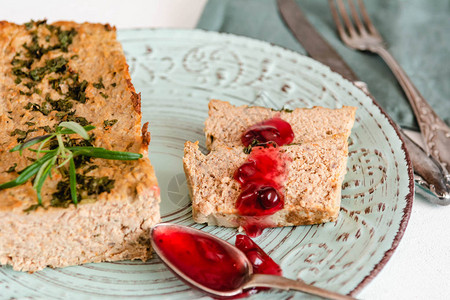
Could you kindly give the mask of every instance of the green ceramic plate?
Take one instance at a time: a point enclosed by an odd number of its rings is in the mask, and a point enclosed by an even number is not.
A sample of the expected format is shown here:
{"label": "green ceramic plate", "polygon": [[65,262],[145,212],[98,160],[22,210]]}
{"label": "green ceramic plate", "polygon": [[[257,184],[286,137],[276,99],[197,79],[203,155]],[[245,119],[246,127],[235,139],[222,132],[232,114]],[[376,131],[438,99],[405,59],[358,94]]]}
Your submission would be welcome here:
{"label": "green ceramic plate", "polygon": [[[229,101],[236,105],[249,104],[273,107],[309,107],[317,105],[335,108],[346,104],[358,107],[355,125],[350,140],[348,171],[343,187],[341,212],[337,222],[320,225],[269,229],[255,240],[282,267],[285,277],[300,278],[309,283],[342,293],[354,295],[376,275],[389,259],[403,235],[410,214],[413,194],[412,170],[402,143],[390,121],[370,97],[327,67],[311,59],[263,42],[235,36],[195,30],[155,30],[143,29],[119,31],[118,35],[125,51],[136,90],[142,93],[143,121],[149,121],[152,138],[150,146],[150,158],[155,168],[161,190],[161,211],[163,220],[201,228],[233,243],[236,230],[194,224],[191,217],[190,203],[182,165],[183,145],[186,140],[198,141],[204,146],[203,124],[206,118],[208,101],[213,98]],[[16,272],[9,267],[0,267],[0,298],[109,299],[138,298],[149,297],[169,299],[201,298],[203,294],[193,290],[180,281],[164,267],[157,257],[147,262],[131,261],[93,264],[59,269],[48,269],[32,274]],[[302,293],[272,291],[258,294],[255,298],[306,298]],[[258,97],[263,90],[265,97]]]}

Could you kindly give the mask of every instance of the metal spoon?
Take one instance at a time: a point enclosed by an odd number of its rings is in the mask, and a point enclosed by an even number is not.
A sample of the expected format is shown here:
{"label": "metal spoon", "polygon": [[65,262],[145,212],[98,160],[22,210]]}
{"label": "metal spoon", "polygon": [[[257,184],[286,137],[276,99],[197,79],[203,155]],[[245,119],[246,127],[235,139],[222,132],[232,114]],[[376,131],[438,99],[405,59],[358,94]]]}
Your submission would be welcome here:
{"label": "metal spoon", "polygon": [[[168,267],[172,271],[182,279],[193,287],[204,291],[215,296],[226,297],[234,296],[241,293],[246,289],[257,287],[275,288],[285,290],[293,290],[319,296],[330,299],[356,299],[349,296],[343,295],[307,284],[300,280],[292,280],[281,276],[260,274],[253,274],[253,269],[251,264],[244,253],[231,244],[215,236],[197,229],[180,225],[165,223],[161,223],[152,228],[151,235],[151,241],[153,248],[160,258]],[[247,270],[242,279],[243,284],[237,288],[232,290],[222,291],[212,289],[195,281],[178,268],[168,258],[155,241],[158,234],[162,233],[166,230],[170,231],[177,230],[197,236],[210,239],[211,241],[220,245],[236,259],[236,264],[242,265]]]}

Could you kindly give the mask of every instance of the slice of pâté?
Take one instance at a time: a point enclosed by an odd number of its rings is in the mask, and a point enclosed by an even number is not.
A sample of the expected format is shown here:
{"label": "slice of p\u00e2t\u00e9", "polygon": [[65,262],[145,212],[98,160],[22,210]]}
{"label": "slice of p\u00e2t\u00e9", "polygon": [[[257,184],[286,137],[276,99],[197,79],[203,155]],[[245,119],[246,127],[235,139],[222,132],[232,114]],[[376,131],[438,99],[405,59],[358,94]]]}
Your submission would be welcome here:
{"label": "slice of p\u00e2t\u00e9", "polygon": [[229,146],[241,146],[241,136],[250,126],[271,118],[278,116],[290,124],[295,135],[294,139],[291,143],[301,143],[314,141],[318,141],[337,134],[345,134],[348,139],[354,123],[356,108],[348,106],[336,109],[328,108],[317,106],[310,108],[298,108],[291,110],[285,110],[277,111],[266,107],[242,105],[243,106],[235,106],[226,101],[216,100],[209,101],[209,116],[205,123],[204,131],[206,136],[206,145],[209,150],[214,149],[215,143],[222,144]]}
{"label": "slice of p\u00e2t\u00e9", "polygon": [[243,146],[233,147],[219,145],[206,156],[198,148],[198,143],[186,142],[184,150],[184,168],[189,185],[192,202],[193,217],[195,222],[228,227],[246,227],[247,223],[254,223],[259,220],[264,227],[274,227],[317,224],[336,220],[339,213],[341,198],[341,186],[345,174],[348,150],[347,139],[344,134],[338,134],[319,141],[285,146],[280,147],[280,152],[285,160],[286,166],[286,171],[283,188],[284,192],[284,207],[273,214],[257,217],[241,216],[236,206],[239,196],[243,191],[240,185],[234,178],[234,174],[239,167],[246,162],[249,156]]}
{"label": "slice of p\u00e2t\u00e9", "polygon": [[140,95],[136,93],[131,81],[126,61],[120,44],[116,39],[116,29],[108,25],[83,23],[59,22],[51,24],[41,21],[18,25],[3,21],[0,26],[0,184],[16,178],[19,172],[32,163],[36,155],[26,150],[22,154],[8,151],[26,140],[52,132],[59,123],[66,121],[76,122],[83,126],[92,125],[96,128],[90,132],[91,140],[70,140],[75,143],[118,151],[142,153],[143,158],[135,161],[123,161],[87,158],[76,161],[78,205],[72,203],[68,175],[55,169],[42,187],[42,206],[37,205],[37,195],[31,181],[13,188],[0,190],[0,265],[9,264],[16,270],[33,272],[48,267],[61,267],[92,262],[111,261],[130,259],[148,259],[151,255],[149,232],[152,226],[160,221],[158,184],[147,154],[150,137],[146,124],[141,128],[141,110]]}
{"label": "slice of p\u00e2t\u00e9", "polygon": [[[333,221],[337,219],[339,213],[341,196],[341,186],[345,175],[348,150],[348,140],[355,118],[356,108],[347,106],[337,109],[318,107],[276,111],[269,108],[253,106],[234,106],[227,102],[212,99],[209,104],[209,116],[205,123],[206,147],[212,151],[206,156],[198,150],[198,143],[186,142],[184,150],[184,167],[189,186],[192,203],[193,217],[195,222],[230,227],[243,227],[247,230],[255,224],[260,228],[316,224]],[[243,211],[241,205],[250,198],[252,189],[243,188],[236,178],[236,171],[250,160],[249,146],[243,144],[242,137],[254,126],[275,118],[290,125],[293,134],[291,142],[280,147],[277,156],[284,173],[279,183],[266,179],[262,182],[254,182],[265,190],[264,185],[272,187],[282,185],[276,188],[282,193],[283,205],[273,213],[260,215],[255,211]],[[245,202],[261,209],[260,198],[255,203]],[[259,163],[252,159],[256,169],[248,173],[257,172]],[[263,192],[257,189],[258,196]]]}

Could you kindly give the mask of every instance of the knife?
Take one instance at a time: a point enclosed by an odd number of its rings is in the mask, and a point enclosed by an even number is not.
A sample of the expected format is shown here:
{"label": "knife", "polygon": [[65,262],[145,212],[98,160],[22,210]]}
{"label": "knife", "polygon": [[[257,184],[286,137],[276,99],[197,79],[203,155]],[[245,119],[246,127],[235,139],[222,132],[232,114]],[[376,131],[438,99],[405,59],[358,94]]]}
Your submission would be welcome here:
{"label": "knife", "polygon": [[[277,0],[278,8],[284,20],[296,38],[301,44],[308,54],[314,59],[330,67],[330,69],[340,74],[368,93],[367,87],[365,83],[360,81],[351,69],[340,56],[315,29],[309,22],[300,9],[294,0]],[[431,202],[442,205],[450,205],[450,175],[445,173],[440,164],[430,156],[419,146],[406,135],[398,125],[396,125],[401,137],[404,141],[414,169],[415,174],[416,192],[422,195]]]}

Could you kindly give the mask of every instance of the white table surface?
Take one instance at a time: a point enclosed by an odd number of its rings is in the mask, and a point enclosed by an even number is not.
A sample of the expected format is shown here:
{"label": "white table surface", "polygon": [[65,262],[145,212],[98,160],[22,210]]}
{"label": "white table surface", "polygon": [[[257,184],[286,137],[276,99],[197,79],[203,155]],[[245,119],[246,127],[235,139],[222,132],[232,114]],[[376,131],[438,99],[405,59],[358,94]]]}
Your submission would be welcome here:
{"label": "white table surface", "polygon": [[[358,298],[365,299],[450,299],[450,206],[443,207],[427,203],[421,196],[416,196],[408,226],[402,240],[390,260],[380,273],[359,293]],[[173,28],[194,28],[202,12],[207,0],[130,0],[126,1],[110,0],[92,0],[62,1],[52,0],[42,1],[24,0],[20,1],[10,0],[0,1],[0,20],[6,20],[19,23],[46,18],[51,22],[58,20],[67,20],[109,23],[119,29],[126,28],[152,27]]]}

